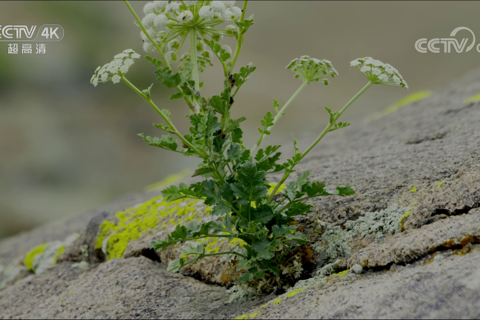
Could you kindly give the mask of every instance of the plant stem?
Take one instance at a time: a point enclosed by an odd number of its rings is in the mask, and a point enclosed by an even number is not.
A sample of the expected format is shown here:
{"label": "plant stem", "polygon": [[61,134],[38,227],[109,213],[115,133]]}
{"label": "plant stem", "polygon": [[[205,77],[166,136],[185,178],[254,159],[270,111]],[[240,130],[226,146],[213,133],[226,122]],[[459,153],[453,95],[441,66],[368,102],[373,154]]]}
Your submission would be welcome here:
{"label": "plant stem", "polygon": [[[238,57],[241,50],[244,38],[244,34],[242,29],[240,29],[241,33],[238,37],[237,45],[234,56],[231,63],[230,72],[232,72],[234,68]],[[240,21],[244,21],[245,17],[245,15],[248,3],[248,0],[245,0],[244,3],[242,12],[241,19]]]}
{"label": "plant stem", "polygon": [[[332,126],[354,101],[360,97],[370,86],[374,84],[374,83],[370,81],[351,99],[347,103],[336,115],[325,128],[318,138],[303,152],[301,158],[297,163],[301,161],[323,138],[330,130]],[[270,203],[281,185],[283,184],[293,170],[294,165],[287,170],[281,180],[277,184],[275,188],[266,203]]]}
{"label": "plant stem", "polygon": [[[267,128],[266,127],[266,131],[270,131],[282,116],[288,107],[301,92],[309,83],[309,81],[305,80],[302,84],[297,90],[290,98],[281,109],[275,116],[273,121],[273,125]],[[260,145],[263,140],[265,134],[263,132],[256,144],[252,147],[251,152],[252,155]]]}
{"label": "plant stem", "polygon": [[188,146],[191,149],[198,154],[202,159],[206,156],[196,148],[187,140],[182,135],[167,116],[154,104],[152,100],[143,93],[134,85],[127,79],[123,76],[122,75],[122,80],[132,89],[138,94],[157,111],[167,124],[174,132],[175,135],[180,138],[184,145]]}
{"label": "plant stem", "polygon": [[[128,0],[124,0],[124,1],[134,16],[139,25],[143,32],[148,38],[152,44],[153,44],[160,54],[167,67],[171,70],[172,70],[170,65],[166,57],[165,56],[163,51],[158,45],[151,37],[149,33],[146,30],[138,16],[134,10],[131,6]],[[180,86],[176,86],[176,89],[181,93],[182,93],[184,99],[191,110],[195,112],[195,108],[192,104],[189,98],[184,94],[182,88],[181,90]]]}
{"label": "plant stem", "polygon": [[199,75],[197,59],[197,55],[196,36],[196,28],[194,27],[190,29],[190,53],[193,66],[191,77],[191,78],[195,83],[195,90],[200,93],[199,80]]}

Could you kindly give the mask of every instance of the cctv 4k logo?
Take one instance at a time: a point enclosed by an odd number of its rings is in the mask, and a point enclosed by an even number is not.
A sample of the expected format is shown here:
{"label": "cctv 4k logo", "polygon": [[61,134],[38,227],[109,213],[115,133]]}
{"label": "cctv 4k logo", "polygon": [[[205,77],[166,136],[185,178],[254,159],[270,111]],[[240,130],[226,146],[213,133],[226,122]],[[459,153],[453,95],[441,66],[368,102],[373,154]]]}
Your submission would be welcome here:
{"label": "cctv 4k logo", "polygon": [[38,29],[36,25],[3,25],[5,26],[0,25],[0,42],[58,42],[62,40],[64,36],[64,30],[62,26],[57,24],[43,24]]}

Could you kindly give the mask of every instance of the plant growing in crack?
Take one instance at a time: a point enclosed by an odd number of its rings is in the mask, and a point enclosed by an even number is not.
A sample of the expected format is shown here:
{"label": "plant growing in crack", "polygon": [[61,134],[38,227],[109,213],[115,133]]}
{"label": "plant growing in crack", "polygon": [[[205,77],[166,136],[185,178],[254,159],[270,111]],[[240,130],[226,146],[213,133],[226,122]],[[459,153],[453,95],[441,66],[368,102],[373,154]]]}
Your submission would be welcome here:
{"label": "plant growing in crack", "polygon": [[[313,206],[304,203],[305,200],[321,196],[348,196],[355,193],[350,186],[327,189],[324,182],[308,181],[310,171],[306,171],[285,187],[284,183],[302,160],[327,134],[350,125],[337,120],[372,84],[383,84],[407,88],[407,84],[395,68],[372,58],[361,58],[350,62],[367,77],[368,83],[337,112],[327,108],[330,118],[325,128],[306,150],[300,152],[294,139],[294,156],[280,164],[280,145],[260,147],[263,141],[303,89],[313,82],[321,82],[326,85],[339,74],[330,61],[303,56],[294,60],[287,66],[303,83],[283,107],[275,99],[272,112],[268,112],[261,122],[260,137],[250,150],[243,144],[241,124],[246,117],[232,119],[231,110],[237,99],[237,93],[256,69],[252,64],[237,69],[236,64],[246,33],[253,24],[253,15],[246,18],[248,0],[244,1],[242,10],[234,5],[236,1],[156,1],[147,3],[144,8],[145,16],[141,21],[127,0],[125,2],[141,30],[145,51],[159,53],[159,59],[145,56],[154,66],[161,85],[176,90],[170,99],[183,99],[189,108],[190,129],[188,134],[181,133],[171,121],[168,110],[158,108],[151,98],[150,93],[153,85],[144,90],[138,88],[125,77],[129,69],[140,55],[129,49],[115,56],[113,61],[97,69],[91,80],[92,84],[123,81],[151,106],[165,122],[154,126],[168,133],[160,137],[140,136],[150,145],[200,159],[200,163],[193,176],[204,176],[204,181],[188,185],[170,186],[161,193],[169,201],[187,198],[202,200],[212,208],[213,221],[202,223],[193,221],[185,225],[180,225],[164,240],[153,241],[150,246],[156,250],[164,249],[172,245],[209,238],[240,239],[243,244],[239,250],[223,252],[209,252],[203,243],[184,245],[181,249],[182,256],[169,264],[168,270],[176,271],[205,257],[220,255],[235,255],[239,283],[254,286],[261,292],[287,288],[300,278],[306,263],[311,262],[307,237],[297,229],[295,217],[309,212]],[[203,97],[200,75],[215,59],[222,65],[224,86],[221,94],[210,97]],[[223,37],[233,37],[238,41],[234,52],[228,45],[221,45]],[[283,177],[275,184],[270,183],[270,176],[283,171]],[[178,57],[180,50],[188,44],[188,52]]]}

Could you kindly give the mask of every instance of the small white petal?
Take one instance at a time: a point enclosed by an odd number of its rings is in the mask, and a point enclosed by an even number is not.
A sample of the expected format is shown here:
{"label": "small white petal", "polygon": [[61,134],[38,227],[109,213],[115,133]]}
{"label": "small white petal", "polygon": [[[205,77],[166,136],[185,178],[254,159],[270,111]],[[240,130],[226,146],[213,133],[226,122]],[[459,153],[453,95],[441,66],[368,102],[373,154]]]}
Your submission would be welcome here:
{"label": "small white petal", "polygon": [[155,1],[153,2],[154,6],[154,11],[156,11],[158,13],[163,12],[168,3],[168,1]]}
{"label": "small white petal", "polygon": [[121,78],[119,75],[116,75],[112,77],[112,82],[115,84],[120,82]]}
{"label": "small white petal", "polygon": [[240,19],[242,14],[242,10],[238,7],[234,6],[235,7],[230,8],[231,11],[234,16],[238,19]]}
{"label": "small white petal", "polygon": [[162,28],[167,25],[168,21],[168,17],[164,14],[159,14],[161,15],[156,16],[154,20],[154,26],[158,28]]}
{"label": "small white petal", "polygon": [[213,2],[209,5],[213,8],[214,11],[219,12],[223,12],[226,8],[224,3],[220,1],[211,1]]}
{"label": "small white petal", "polygon": [[187,10],[185,10],[178,16],[178,20],[183,23],[186,23],[192,20],[193,19],[193,15],[191,11]]}
{"label": "small white petal", "polygon": [[153,2],[149,2],[144,6],[143,10],[146,15],[153,12],[155,6]]}
{"label": "small white petal", "polygon": [[154,26],[153,25],[154,21],[156,17],[156,14],[154,13],[149,13],[142,19],[142,23],[146,28]]}
{"label": "small white petal", "polygon": [[222,1],[226,8],[230,8],[234,6],[235,5],[235,1]]}
{"label": "small white petal", "polygon": [[203,6],[199,11],[199,16],[207,21],[212,19],[213,18],[215,13],[212,7],[210,6]]}

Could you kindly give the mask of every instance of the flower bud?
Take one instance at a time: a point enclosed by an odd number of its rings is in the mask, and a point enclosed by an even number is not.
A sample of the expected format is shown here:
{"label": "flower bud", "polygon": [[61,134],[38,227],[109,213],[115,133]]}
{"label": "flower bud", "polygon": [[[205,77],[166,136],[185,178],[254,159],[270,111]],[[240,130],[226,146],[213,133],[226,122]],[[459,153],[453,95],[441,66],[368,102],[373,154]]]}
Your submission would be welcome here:
{"label": "flower bud", "polygon": [[[335,78],[338,74],[330,61],[326,60],[322,60],[311,58],[308,56],[302,56],[293,60],[290,63],[286,68],[292,70],[295,74],[295,78],[301,78],[307,81],[319,81],[328,77]],[[324,81],[324,85],[328,85],[329,81]]]}

